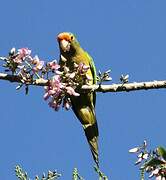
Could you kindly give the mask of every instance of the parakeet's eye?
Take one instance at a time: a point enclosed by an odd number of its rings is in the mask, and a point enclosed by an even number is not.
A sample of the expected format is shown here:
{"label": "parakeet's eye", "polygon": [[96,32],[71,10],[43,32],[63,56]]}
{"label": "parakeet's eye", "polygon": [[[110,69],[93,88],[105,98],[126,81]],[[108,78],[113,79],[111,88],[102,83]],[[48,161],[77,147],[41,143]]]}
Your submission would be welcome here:
{"label": "parakeet's eye", "polygon": [[75,39],[74,38],[74,36],[71,36],[71,40]]}

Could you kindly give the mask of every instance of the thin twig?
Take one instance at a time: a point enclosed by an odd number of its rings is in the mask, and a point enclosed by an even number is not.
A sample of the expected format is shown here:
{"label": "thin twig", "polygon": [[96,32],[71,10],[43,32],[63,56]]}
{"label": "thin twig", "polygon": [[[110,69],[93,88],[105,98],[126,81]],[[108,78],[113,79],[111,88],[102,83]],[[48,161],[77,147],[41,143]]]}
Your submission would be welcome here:
{"label": "thin twig", "polygon": [[[166,80],[161,80],[157,81],[156,80],[152,81],[142,82],[137,82],[121,84],[102,85],[90,85],[92,86],[84,85],[82,88],[82,90],[87,91],[85,90],[89,91],[92,90],[98,92],[120,92],[127,91],[125,92],[140,90],[158,89],[166,88]],[[21,78],[21,77],[14,75],[4,74],[6,73],[0,73],[0,80],[6,80],[11,82],[15,82],[22,83]],[[36,80],[35,80],[32,82],[25,82],[25,84],[39,86],[47,86],[49,82],[45,79],[41,78]]]}

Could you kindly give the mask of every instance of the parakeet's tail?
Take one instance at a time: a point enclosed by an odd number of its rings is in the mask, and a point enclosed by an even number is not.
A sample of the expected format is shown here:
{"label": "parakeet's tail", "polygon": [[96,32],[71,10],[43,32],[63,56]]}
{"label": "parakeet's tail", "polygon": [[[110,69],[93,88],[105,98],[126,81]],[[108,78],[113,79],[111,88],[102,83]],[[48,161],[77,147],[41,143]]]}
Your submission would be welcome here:
{"label": "parakeet's tail", "polygon": [[92,154],[94,160],[97,166],[99,167],[98,148],[98,130],[97,121],[92,125],[83,125],[83,126],[85,133],[87,139],[90,146],[90,147]]}
{"label": "parakeet's tail", "polygon": [[72,108],[75,114],[80,121],[82,125],[85,132],[86,137],[88,142],[95,162],[97,166],[99,166],[98,149],[98,138],[99,134],[98,131],[98,127],[96,119],[94,107],[93,103],[94,93],[91,93],[87,94],[81,94],[80,96],[76,97],[72,97],[71,100],[72,104]]}

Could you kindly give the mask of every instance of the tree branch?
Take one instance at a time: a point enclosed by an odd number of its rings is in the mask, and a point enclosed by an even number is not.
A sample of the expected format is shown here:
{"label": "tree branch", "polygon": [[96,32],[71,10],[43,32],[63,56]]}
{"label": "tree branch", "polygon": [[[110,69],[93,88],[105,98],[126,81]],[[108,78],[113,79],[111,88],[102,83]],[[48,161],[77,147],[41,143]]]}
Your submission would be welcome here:
{"label": "tree branch", "polygon": [[[85,85],[81,88],[85,91],[86,90],[94,90],[97,92],[120,92],[127,91],[125,92],[140,90],[157,89],[166,88],[166,80],[162,80],[158,81],[154,80],[156,81],[142,82],[137,82],[121,84],[103,85],[90,85],[92,86]],[[12,82],[14,82],[23,83],[21,78],[21,77],[14,75],[4,74],[6,73],[0,73],[0,80],[6,80]],[[41,78],[41,79],[34,80],[33,82],[24,82],[24,84],[30,85],[41,86],[47,86],[48,84],[48,80],[44,79]]]}
{"label": "tree branch", "polygon": [[42,86],[47,86],[48,84],[48,80],[40,78],[40,79],[35,80],[32,82],[33,81],[29,82],[31,81],[23,82],[21,77],[16,75],[11,75],[3,73],[0,73],[0,80],[8,80],[6,81],[21,83],[29,85]]}
{"label": "tree branch", "polygon": [[84,89],[88,90],[92,89],[98,92],[120,92],[127,91],[125,92],[140,90],[157,89],[166,88],[166,80],[162,80],[158,81],[154,80],[156,81],[142,82],[137,82],[121,84],[104,85],[95,85],[89,86],[85,85],[81,88]]}

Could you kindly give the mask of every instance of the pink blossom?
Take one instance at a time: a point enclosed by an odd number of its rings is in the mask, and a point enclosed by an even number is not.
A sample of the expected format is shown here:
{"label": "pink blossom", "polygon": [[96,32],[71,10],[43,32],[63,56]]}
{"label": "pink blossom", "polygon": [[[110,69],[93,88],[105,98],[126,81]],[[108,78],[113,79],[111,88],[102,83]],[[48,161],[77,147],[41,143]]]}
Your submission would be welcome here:
{"label": "pink blossom", "polygon": [[69,102],[65,102],[64,105],[65,109],[68,110],[70,109],[70,105]]}
{"label": "pink blossom", "polygon": [[156,180],[165,180],[164,176],[162,179],[162,176],[158,176],[157,175]]}
{"label": "pink blossom", "polygon": [[48,63],[48,67],[49,66],[51,70],[57,70],[61,67],[60,66],[57,62],[58,61],[54,60],[53,61]]}
{"label": "pink blossom", "polygon": [[29,57],[30,58],[31,58],[30,53],[31,55],[31,50],[30,50],[27,48],[20,48],[22,49],[18,49],[18,54],[17,55],[13,60],[15,63],[20,64],[25,60],[25,58]]}
{"label": "pink blossom", "polygon": [[69,78],[73,79],[75,77],[76,73],[74,72],[70,74],[69,77]]}
{"label": "pink blossom", "polygon": [[50,84],[52,88],[52,89],[56,89],[57,93],[59,90],[60,92],[63,87],[64,89],[64,85],[62,84],[60,75],[54,75],[51,81],[50,80]]}
{"label": "pink blossom", "polygon": [[59,105],[54,99],[53,101],[49,102],[49,106],[55,110],[56,111],[58,111],[60,107],[60,103]]}
{"label": "pink blossom", "polygon": [[69,72],[69,68],[65,66],[64,68],[64,72],[67,73]]}
{"label": "pink blossom", "polygon": [[49,89],[45,91],[47,92],[44,94],[44,99],[46,100],[51,96],[55,94],[56,94],[56,90]]}
{"label": "pink blossom", "polygon": [[54,87],[59,87],[60,88],[62,84],[61,85],[60,78],[61,80],[60,75],[55,75],[51,78],[53,79],[50,81],[51,86]]}
{"label": "pink blossom", "polygon": [[45,89],[44,99],[47,100],[50,96],[54,97],[52,96],[59,96],[59,94],[63,91],[61,89],[63,86],[60,81],[60,76],[58,75],[57,75],[53,76],[53,77],[49,84]]}
{"label": "pink blossom", "polygon": [[50,96],[48,92],[46,92],[43,97],[45,101],[46,100],[50,97]]}
{"label": "pink blossom", "polygon": [[40,61],[39,57],[37,55],[33,58],[32,63],[33,64],[36,66],[34,67],[33,68],[34,71],[38,71],[42,69],[44,65],[44,61]]}
{"label": "pink blossom", "polygon": [[72,87],[68,86],[67,88],[66,86],[67,93],[70,95],[77,96],[81,95],[79,93],[75,92],[75,91]]}
{"label": "pink blossom", "polygon": [[24,58],[28,56],[30,56],[31,52],[32,51],[27,48],[20,48],[22,49],[18,49],[18,53],[20,58]]}
{"label": "pink blossom", "polygon": [[12,60],[16,63],[19,64],[21,64],[23,61],[23,59],[18,56]]}
{"label": "pink blossom", "polygon": [[153,177],[154,175],[157,176],[159,172],[159,169],[157,167],[156,169],[152,171],[152,172],[149,176],[149,177]]}
{"label": "pink blossom", "polygon": [[90,67],[85,65],[84,63],[80,63],[78,66],[78,71],[82,74],[86,73],[89,69]]}
{"label": "pink blossom", "polygon": [[63,103],[63,107],[67,110],[69,110],[71,106],[71,102],[70,98],[64,98]]}
{"label": "pink blossom", "polygon": [[80,96],[80,94],[75,91],[75,88],[77,84],[79,84],[83,83],[84,80],[88,82],[92,80],[88,75],[86,77],[86,73],[89,69],[89,67],[82,63],[78,64],[74,64],[74,71],[71,71],[68,66],[63,66],[63,72],[57,70],[60,68],[60,67],[56,60],[53,61],[48,63],[47,66],[48,68],[54,71],[56,75],[54,75],[50,81],[48,86],[45,90],[44,99],[46,100],[50,99],[49,104],[49,106],[57,110],[59,109],[61,104],[67,110],[71,107],[71,103],[70,98],[68,98],[66,97],[73,96]]}
{"label": "pink blossom", "polygon": [[27,70],[23,67],[26,67],[23,65],[18,67],[20,68],[18,69],[20,69],[18,73],[18,74],[22,79],[23,82],[29,79],[30,79],[30,74],[25,71]]}

